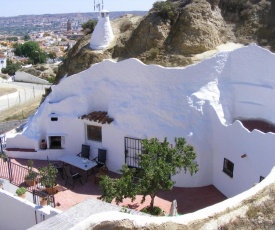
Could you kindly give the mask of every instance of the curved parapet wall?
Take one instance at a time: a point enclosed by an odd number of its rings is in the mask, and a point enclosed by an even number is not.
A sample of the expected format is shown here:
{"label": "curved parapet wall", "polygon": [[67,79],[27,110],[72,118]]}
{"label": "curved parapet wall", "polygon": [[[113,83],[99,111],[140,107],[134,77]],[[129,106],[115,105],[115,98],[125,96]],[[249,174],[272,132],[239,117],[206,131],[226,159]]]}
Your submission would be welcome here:
{"label": "curved parapet wall", "polygon": [[[234,197],[214,205],[189,214],[173,217],[153,217],[133,215],[120,212],[105,212],[92,215],[74,226],[71,230],[86,229],[137,229],[150,229],[154,230],[165,229],[190,229],[194,230],[201,229],[218,229],[222,226],[225,225],[235,219],[239,216],[243,216],[251,205],[249,201],[257,199],[264,199],[270,195],[274,188],[275,182],[275,166],[266,179],[252,188]],[[46,229],[52,224],[50,220],[35,226],[33,229]],[[66,220],[60,216],[57,223],[59,224]],[[66,215],[62,216],[66,218]],[[66,212],[62,213],[66,214]]]}

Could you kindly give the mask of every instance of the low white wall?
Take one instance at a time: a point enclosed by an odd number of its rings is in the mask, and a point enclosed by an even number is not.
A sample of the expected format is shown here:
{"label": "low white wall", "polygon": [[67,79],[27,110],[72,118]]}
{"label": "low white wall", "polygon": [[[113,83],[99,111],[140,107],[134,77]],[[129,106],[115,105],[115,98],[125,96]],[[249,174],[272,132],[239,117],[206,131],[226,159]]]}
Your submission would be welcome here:
{"label": "low white wall", "polygon": [[14,77],[14,81],[19,81],[32,83],[45,84],[49,84],[49,82],[48,81],[37,77],[30,74],[29,74],[22,72],[17,72],[15,76]]}
{"label": "low white wall", "polygon": [[[96,226],[112,226],[115,224],[121,223],[121,226],[124,226],[123,223],[131,224],[126,221],[130,221],[132,225],[127,225],[137,228],[145,228],[150,226],[153,229],[157,229],[157,226],[172,226],[174,229],[186,227],[188,224],[191,230],[193,222],[198,223],[198,221],[203,220],[205,221],[204,225],[200,225],[201,229],[218,229],[220,224],[219,221],[209,222],[213,216],[217,216],[219,213],[223,213],[229,208],[235,208],[242,205],[243,201],[250,198],[259,192],[266,187],[274,183],[275,183],[275,166],[271,172],[266,179],[252,188],[234,197],[219,203],[200,210],[193,213],[182,215],[184,216],[168,217],[158,217],[136,216],[124,213],[118,212],[108,212],[96,214],[91,216],[82,222],[75,226],[71,230],[96,228]],[[233,216],[227,218],[227,222],[230,221]]]}
{"label": "low white wall", "polygon": [[31,227],[36,224],[36,218],[39,224],[43,219],[43,218],[47,219],[61,212],[61,211],[52,208],[47,206],[43,208],[18,197],[17,197],[10,193],[4,190],[0,190],[0,201],[1,207],[0,224],[0,229],[9,230],[24,230]]}
{"label": "low white wall", "polygon": [[[275,146],[275,134],[271,133],[266,134],[254,129],[251,133],[237,120],[233,125],[225,126],[219,123],[215,125],[214,138],[214,160],[213,183],[222,193],[228,197],[234,196],[253,187],[255,183],[259,182],[261,176],[266,177],[268,174],[270,169],[274,166],[275,158],[274,152]],[[234,164],[233,179],[223,172],[223,167],[224,157],[231,161]],[[240,158],[244,154],[248,155],[244,158]]]}

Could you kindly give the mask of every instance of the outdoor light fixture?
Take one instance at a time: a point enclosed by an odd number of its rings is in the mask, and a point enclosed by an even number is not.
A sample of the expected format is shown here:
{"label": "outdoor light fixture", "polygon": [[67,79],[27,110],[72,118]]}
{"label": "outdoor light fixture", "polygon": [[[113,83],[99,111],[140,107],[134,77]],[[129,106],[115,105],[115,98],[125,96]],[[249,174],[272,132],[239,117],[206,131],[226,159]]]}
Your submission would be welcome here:
{"label": "outdoor light fixture", "polygon": [[247,157],[247,154],[243,154],[242,156],[241,154],[241,158],[243,158]]}

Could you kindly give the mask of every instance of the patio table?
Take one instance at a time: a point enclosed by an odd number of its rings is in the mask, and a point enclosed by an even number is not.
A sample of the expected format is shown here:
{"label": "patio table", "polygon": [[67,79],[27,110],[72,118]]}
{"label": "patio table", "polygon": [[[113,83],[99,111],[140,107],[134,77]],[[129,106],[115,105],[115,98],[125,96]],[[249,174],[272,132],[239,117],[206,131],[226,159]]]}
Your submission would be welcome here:
{"label": "patio table", "polygon": [[85,171],[86,171],[86,183],[87,181],[88,176],[89,176],[93,174],[94,173],[90,173],[89,175],[88,171],[97,165],[97,163],[93,161],[73,155],[65,155],[61,157],[58,159],[64,163],[66,163],[81,169]]}

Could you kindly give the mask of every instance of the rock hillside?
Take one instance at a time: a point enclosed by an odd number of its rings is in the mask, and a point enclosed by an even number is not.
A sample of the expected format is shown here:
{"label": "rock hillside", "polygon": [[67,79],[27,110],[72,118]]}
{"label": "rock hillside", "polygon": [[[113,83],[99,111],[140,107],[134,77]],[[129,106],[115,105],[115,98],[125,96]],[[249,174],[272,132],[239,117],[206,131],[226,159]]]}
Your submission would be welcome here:
{"label": "rock hillside", "polygon": [[184,66],[192,63],[192,56],[214,49],[218,46],[225,43],[230,42],[245,44],[255,43],[268,48],[273,52],[275,49],[275,0],[167,0],[166,3],[168,3],[172,10],[165,14],[154,6],[145,17],[126,15],[111,22],[116,39],[115,43],[108,49],[102,52],[96,51],[92,51],[89,47],[90,33],[77,42],[67,55],[63,65],[59,67],[58,76],[60,78],[66,74],[70,75],[87,69],[90,65],[101,61],[107,58],[111,58],[120,60],[133,57],[137,58],[148,64],[159,64],[165,66]]}

